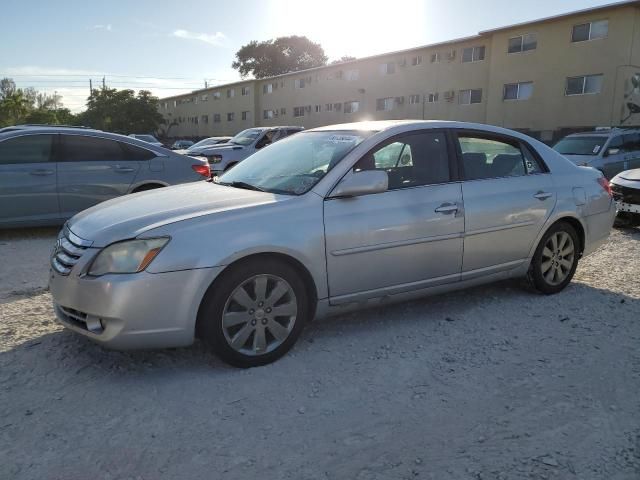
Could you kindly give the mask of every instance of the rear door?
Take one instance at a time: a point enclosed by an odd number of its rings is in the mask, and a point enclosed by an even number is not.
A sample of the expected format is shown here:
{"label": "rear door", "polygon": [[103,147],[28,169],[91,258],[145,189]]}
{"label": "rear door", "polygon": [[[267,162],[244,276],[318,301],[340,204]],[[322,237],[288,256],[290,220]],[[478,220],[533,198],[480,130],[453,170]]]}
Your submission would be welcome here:
{"label": "rear door", "polygon": [[128,193],[140,167],[140,161],[132,160],[119,141],[97,136],[73,134],[62,134],[59,149],[57,153],[58,165],[58,195],[61,214],[65,217],[69,217],[100,202]]}
{"label": "rear door", "polygon": [[56,134],[31,134],[8,138],[0,143],[0,223],[9,222],[22,222],[56,220],[60,217],[56,188],[56,165],[52,160],[52,154],[53,144],[56,138]]}
{"label": "rear door", "polygon": [[475,131],[457,131],[458,152],[464,179],[462,186],[465,209],[465,232],[462,280],[475,276],[514,268],[527,258],[534,241],[555,206],[556,197],[552,178],[543,162],[531,147],[518,139],[512,137]]}

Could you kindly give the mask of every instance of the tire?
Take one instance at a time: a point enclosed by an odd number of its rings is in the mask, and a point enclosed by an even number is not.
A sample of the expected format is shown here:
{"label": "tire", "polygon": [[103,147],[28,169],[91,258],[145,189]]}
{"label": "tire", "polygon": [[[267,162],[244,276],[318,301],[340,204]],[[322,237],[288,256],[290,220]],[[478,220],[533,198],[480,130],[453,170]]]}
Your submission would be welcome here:
{"label": "tire", "polygon": [[528,275],[531,284],[537,291],[548,295],[560,292],[569,284],[573,277],[578,264],[579,256],[579,238],[574,228],[566,222],[557,222],[543,236],[536,250],[531,263]]}
{"label": "tire", "polygon": [[[225,272],[206,293],[198,313],[198,332],[200,337],[213,348],[214,353],[226,363],[241,368],[249,368],[272,363],[287,353],[295,343],[311,315],[309,295],[302,279],[295,269],[286,263],[272,259],[261,259],[242,263]],[[276,310],[283,315],[275,316]]]}
{"label": "tire", "polygon": [[614,223],[614,227],[619,228],[629,228],[633,227],[640,226],[640,214],[636,214],[628,212],[618,212],[615,218]]}

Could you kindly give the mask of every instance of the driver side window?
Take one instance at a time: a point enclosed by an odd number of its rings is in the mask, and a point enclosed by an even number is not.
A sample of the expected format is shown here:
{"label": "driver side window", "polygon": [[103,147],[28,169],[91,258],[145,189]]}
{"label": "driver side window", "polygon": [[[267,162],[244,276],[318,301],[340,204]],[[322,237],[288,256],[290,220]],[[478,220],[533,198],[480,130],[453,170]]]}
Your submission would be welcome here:
{"label": "driver side window", "polygon": [[272,143],[277,140],[277,136],[278,132],[276,130],[272,130],[267,132],[266,132],[262,138],[258,141],[256,145],[256,149],[260,149],[271,144]]}
{"label": "driver side window", "polygon": [[371,170],[383,170],[387,172],[389,183],[388,190],[448,182],[450,180],[448,152],[444,133],[438,132],[419,132],[400,136],[385,142],[359,160],[354,167],[354,171]]}

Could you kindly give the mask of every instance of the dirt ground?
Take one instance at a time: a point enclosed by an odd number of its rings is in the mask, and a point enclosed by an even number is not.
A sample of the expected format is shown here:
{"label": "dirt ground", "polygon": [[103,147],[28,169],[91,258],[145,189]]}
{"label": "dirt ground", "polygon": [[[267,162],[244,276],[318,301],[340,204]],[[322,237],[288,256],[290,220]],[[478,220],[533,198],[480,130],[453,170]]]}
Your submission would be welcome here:
{"label": "dirt ground", "polygon": [[581,262],[575,281],[560,295],[544,297],[525,290],[519,282],[502,283],[311,323],[292,352],[276,364],[244,371],[225,366],[200,344],[184,349],[125,353],[106,350],[56,325],[46,289],[47,260],[56,230],[24,230],[0,234],[0,479],[300,479],[574,479],[640,480],[640,230],[614,231],[608,244]]}

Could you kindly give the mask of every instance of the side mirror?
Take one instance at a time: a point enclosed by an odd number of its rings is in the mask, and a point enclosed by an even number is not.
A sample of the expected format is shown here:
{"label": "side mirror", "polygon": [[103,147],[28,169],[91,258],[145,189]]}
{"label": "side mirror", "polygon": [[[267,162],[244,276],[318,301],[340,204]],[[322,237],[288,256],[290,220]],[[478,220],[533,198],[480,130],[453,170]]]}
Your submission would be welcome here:
{"label": "side mirror", "polygon": [[621,149],[617,148],[610,148],[605,151],[604,156],[606,157],[611,155],[615,155],[619,153]]}
{"label": "side mirror", "polygon": [[387,172],[380,170],[366,170],[352,173],[345,177],[334,189],[330,196],[332,198],[337,198],[352,197],[385,192],[388,188],[388,177]]}

